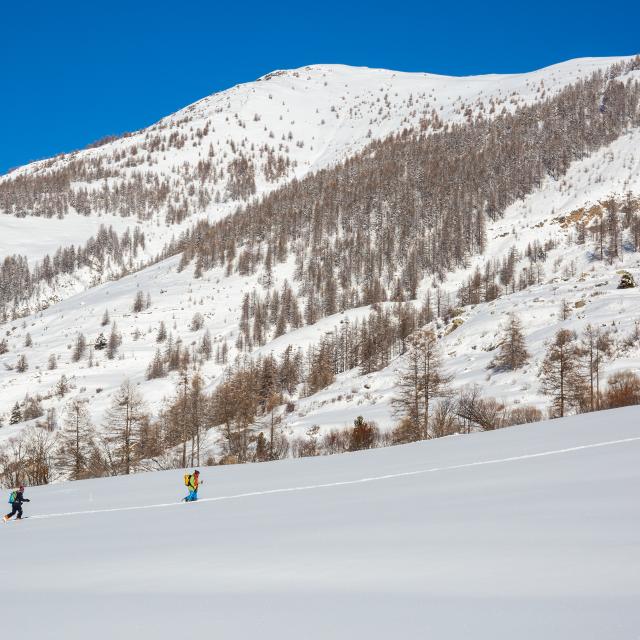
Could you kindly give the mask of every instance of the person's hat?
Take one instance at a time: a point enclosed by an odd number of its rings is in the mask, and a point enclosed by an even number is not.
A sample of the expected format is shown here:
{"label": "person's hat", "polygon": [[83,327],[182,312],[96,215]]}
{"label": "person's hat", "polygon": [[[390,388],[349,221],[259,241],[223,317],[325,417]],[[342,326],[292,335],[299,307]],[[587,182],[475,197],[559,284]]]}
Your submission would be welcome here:
{"label": "person's hat", "polygon": [[199,470],[195,470],[194,473],[195,475],[199,475],[200,471],[199,473]]}

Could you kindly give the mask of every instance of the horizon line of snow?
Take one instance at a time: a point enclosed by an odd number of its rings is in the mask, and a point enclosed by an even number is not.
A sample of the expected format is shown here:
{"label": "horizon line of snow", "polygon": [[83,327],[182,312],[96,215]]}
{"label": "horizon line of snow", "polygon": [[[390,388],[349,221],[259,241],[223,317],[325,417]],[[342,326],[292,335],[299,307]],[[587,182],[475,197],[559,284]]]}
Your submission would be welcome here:
{"label": "horizon line of snow", "polygon": [[[283,493],[287,493],[367,483],[371,482],[426,474],[445,471],[449,471],[486,465],[499,464],[562,454],[602,447],[640,441],[640,436],[634,437],[535,453],[447,466],[381,475],[364,478],[326,483],[248,492],[230,495],[198,499],[198,500],[189,504],[196,504]],[[151,509],[181,506],[184,502],[177,502],[99,509],[82,511],[64,512],[29,516],[29,519],[45,519],[71,516]]]}

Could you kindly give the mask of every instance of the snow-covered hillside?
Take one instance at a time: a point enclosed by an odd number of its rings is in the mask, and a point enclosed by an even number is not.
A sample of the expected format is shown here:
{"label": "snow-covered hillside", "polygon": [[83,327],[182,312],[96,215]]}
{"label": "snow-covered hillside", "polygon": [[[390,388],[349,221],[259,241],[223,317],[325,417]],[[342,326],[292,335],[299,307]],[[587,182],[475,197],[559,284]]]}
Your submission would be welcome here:
{"label": "snow-covered hillside", "polygon": [[[94,211],[81,216],[72,207],[60,217],[1,216],[3,252],[26,254],[32,263],[60,244],[83,242],[99,224],[110,224],[120,231],[138,225],[148,241],[131,270],[163,249],[164,244],[199,217],[218,218],[231,212],[239,200],[227,192],[228,165],[242,156],[255,165],[255,195],[350,156],[373,139],[420,124],[425,119],[459,123],[483,113],[484,117],[547,97],[572,82],[619,59],[576,60],[528,74],[458,78],[322,65],[274,74],[205,99],[143,131],[95,148],[27,166],[1,178],[0,182],[65,172],[73,163],[94,162],[107,177],[71,185],[71,190],[101,189],[100,184],[122,185],[138,171],[168,180],[170,194],[179,193],[200,162],[208,162],[212,201],[199,208],[190,204],[187,218],[169,223],[164,209],[146,218],[142,211]],[[640,369],[640,345],[621,346],[640,313],[638,290],[616,291],[620,267],[640,276],[639,255],[624,247],[620,257],[607,261],[593,261],[593,243],[575,244],[576,226],[565,218],[612,195],[640,194],[640,160],[637,156],[638,129],[632,129],[604,148],[571,165],[561,180],[548,179],[538,188],[509,207],[502,218],[488,223],[485,253],[468,259],[468,267],[446,275],[440,289],[452,299],[465,280],[488,260],[499,260],[513,247],[522,253],[530,242],[554,241],[537,284],[490,302],[462,309],[457,330],[437,322],[447,371],[454,376],[454,387],[478,383],[485,394],[503,401],[546,407],[548,401],[540,393],[536,374],[547,342],[559,327],[581,330],[588,322],[613,328],[620,342],[614,358],[605,365],[604,375],[625,368]],[[101,266],[95,274],[90,268],[64,277],[47,292],[49,308],[2,325],[8,351],[0,355],[0,415],[5,426],[16,402],[39,395],[43,411],[56,410],[59,419],[69,398],[88,399],[93,423],[101,427],[113,393],[126,377],[139,387],[151,415],[157,415],[165,400],[174,395],[178,373],[148,381],[145,374],[156,350],[167,346],[157,340],[160,323],[193,354],[208,333],[215,349],[226,344],[230,363],[242,352],[235,348],[244,296],[264,289],[262,270],[252,275],[227,274],[225,267],[215,267],[194,279],[195,263],[180,271],[180,256],[174,256],[137,272],[86,290],[87,284],[115,277],[115,271]],[[286,433],[300,435],[315,424],[324,429],[347,426],[360,414],[387,429],[397,421],[391,407],[398,373],[404,362],[401,356],[381,371],[364,376],[356,369],[339,376],[334,383],[313,396],[295,398],[295,408],[283,416]],[[487,370],[506,314],[515,310],[523,317],[531,359],[524,371],[495,373]],[[280,354],[287,345],[306,348],[347,320],[361,319],[370,314],[370,307],[359,307],[289,332],[252,351],[249,356]],[[115,359],[98,350],[76,362],[72,356],[74,341],[82,333],[90,346],[112,327],[100,323],[106,310],[123,340]],[[209,392],[221,382],[224,365],[208,359],[198,367]],[[294,285],[295,264],[293,256],[273,266],[273,287],[279,289],[285,280]],[[266,145],[287,156],[289,169],[269,180]],[[6,442],[34,420],[0,428],[0,442]],[[137,292],[150,297],[149,306],[134,314],[132,307]],[[558,311],[563,298],[574,307],[569,319],[559,320]],[[435,282],[426,278],[418,288],[418,305]],[[71,387],[65,395],[55,390],[63,375]],[[204,325],[192,331],[191,320],[196,313],[203,315]],[[29,368],[18,371],[19,357],[25,356]],[[214,429],[207,440],[217,456]]]}
{"label": "snow-covered hillside", "polygon": [[[471,260],[468,268],[449,274],[442,287],[454,300],[457,289],[476,267],[491,259],[500,259],[513,246],[522,253],[530,242],[553,239],[558,246],[549,252],[540,283],[487,304],[464,309],[462,326],[442,339],[446,369],[455,376],[455,386],[478,384],[490,395],[504,401],[545,407],[548,401],[540,394],[537,373],[546,343],[559,327],[582,330],[587,323],[613,327],[620,342],[631,333],[640,314],[640,296],[637,289],[617,291],[619,268],[629,269],[640,281],[640,257],[629,250],[613,262],[592,260],[593,242],[575,245],[576,226],[562,222],[561,218],[613,194],[640,193],[640,158],[635,158],[639,132],[634,130],[583,161],[575,162],[561,181],[549,179],[537,190],[508,208],[504,217],[488,225],[486,253]],[[234,360],[243,298],[248,292],[262,291],[261,272],[252,276],[226,276],[224,268],[213,268],[200,279],[193,279],[194,264],[178,273],[179,257],[174,257],[115,282],[107,283],[78,294],[39,313],[6,325],[9,352],[0,356],[0,380],[6,424],[13,403],[22,401],[26,394],[44,396],[43,408],[57,407],[59,415],[69,396],[59,399],[53,388],[62,375],[69,377],[73,395],[89,399],[94,422],[100,426],[111,394],[126,375],[140,385],[150,410],[155,413],[174,391],[174,377],[145,381],[146,369],[157,349],[166,347],[156,341],[160,321],[186,345],[199,342],[208,330],[215,346],[228,343],[230,363]],[[297,403],[296,411],[286,416],[286,426],[298,434],[316,424],[324,428],[348,426],[360,414],[388,429],[396,420],[391,407],[399,369],[404,365],[402,357],[380,372],[362,376],[355,370],[342,375],[328,388]],[[533,358],[524,371],[493,374],[488,370],[505,316],[514,310],[526,321],[526,339]],[[306,349],[346,320],[362,319],[372,311],[366,306],[328,317],[268,342],[252,355],[280,354],[289,345]],[[93,364],[72,362],[71,353],[76,334],[83,333],[90,344],[110,327],[101,327],[101,318],[106,309],[122,334],[123,342],[117,359],[108,360],[103,352],[94,352]],[[620,351],[605,368],[605,375],[624,368],[640,369],[639,345]],[[209,360],[200,370],[209,389],[218,383],[224,367]],[[274,286],[278,287],[286,278],[293,283],[294,264],[290,262],[274,266]],[[151,296],[151,307],[134,315],[131,305],[138,290]],[[558,308],[565,298],[575,309],[568,320],[561,321]],[[203,329],[191,332],[189,325],[194,313],[202,313],[205,320]],[[22,374],[14,370],[19,354],[26,355],[30,368]],[[24,427],[3,427],[0,439],[6,440]],[[58,358],[56,369],[48,370],[48,358],[54,353]],[[431,283],[425,279],[417,299],[422,300]],[[24,347],[27,334],[31,336],[33,346]]]}
{"label": "snow-covered hillside", "polygon": [[[34,260],[64,245],[84,243],[99,224],[112,225],[120,232],[142,220],[150,243],[149,255],[154,255],[180,228],[166,222],[167,208],[127,201],[100,202],[95,210],[87,211],[76,197],[66,201],[68,206],[58,211],[43,205],[45,195],[64,193],[99,192],[106,187],[125,189],[134,176],[140,176],[147,185],[154,179],[166,184],[176,203],[188,202],[189,219],[200,217],[216,219],[230,211],[221,201],[233,202],[238,200],[227,186],[234,161],[245,159],[252,167],[256,187],[246,197],[276,188],[284,182],[341,161],[360,150],[370,142],[406,128],[419,128],[429,123],[465,122],[481,114],[486,117],[552,96],[569,83],[627,58],[586,58],[566,62],[526,74],[451,77],[332,65],[316,65],[288,71],[277,71],[257,80],[209,96],[148,128],[100,146],[29,164],[0,177],[0,211],[27,217],[40,207],[44,219],[38,230],[47,240],[32,243],[34,225],[26,220],[21,235],[14,219],[2,216],[2,227],[11,229],[0,237],[0,256],[19,252]],[[11,199],[12,190],[4,201],[1,190],[19,178],[27,181],[18,193],[30,192],[34,202],[21,197],[17,203]],[[199,202],[188,187],[192,182],[209,188],[207,203]],[[34,180],[63,174],[62,185],[38,185]],[[90,218],[79,222],[77,212]]]}
{"label": "snow-covered hillside", "polygon": [[339,456],[203,469],[199,504],[178,504],[183,492],[180,470],[27,489],[27,520],[1,526],[0,562],[5,578],[0,585],[4,635],[57,640],[200,636],[244,638],[425,638],[508,640],[633,638],[640,624],[637,532],[640,525],[639,410],[630,408],[478,434]]}
{"label": "snow-covered hillside", "polygon": [[[635,334],[640,316],[640,294],[637,289],[619,290],[620,269],[629,270],[640,282],[640,254],[626,249],[619,258],[603,261],[595,259],[595,243],[575,244],[576,222],[591,207],[611,196],[621,198],[625,193],[640,194],[640,131],[634,129],[610,145],[582,161],[573,163],[562,180],[547,179],[541,187],[508,208],[503,218],[487,226],[487,251],[471,260],[468,268],[449,274],[443,286],[452,296],[474,270],[492,259],[500,259],[513,247],[523,254],[529,243],[551,240],[558,243],[545,260],[541,281],[522,291],[503,296],[492,302],[464,308],[459,318],[464,322],[450,334],[451,326],[438,325],[446,370],[453,375],[455,388],[478,384],[485,394],[509,403],[530,404],[545,409],[549,400],[541,394],[538,372],[547,345],[560,328],[581,332],[588,325],[611,330],[618,346],[604,368],[604,377],[622,370],[640,371],[640,342],[633,340],[631,345],[624,345],[625,340]],[[390,401],[397,393],[397,379],[405,359],[399,358],[383,371],[363,376],[356,370],[340,375],[335,383],[316,395],[301,400],[295,413],[286,418],[291,428],[301,432],[316,424],[326,429],[347,426],[359,415],[364,415],[386,429],[397,421]],[[516,372],[496,372],[489,369],[508,316],[513,311],[524,321],[527,346],[533,357],[525,368]],[[362,308],[324,319],[317,324],[315,333],[305,328],[282,337],[262,349],[280,351],[288,344],[305,344],[309,341],[318,341],[323,334],[336,329],[342,320],[363,317],[370,310]],[[560,310],[564,300],[572,307],[569,317],[563,321]],[[430,282],[424,281],[419,297],[426,295]],[[580,215],[575,221],[566,222],[576,211]],[[523,258],[519,266],[528,266],[528,260]]]}

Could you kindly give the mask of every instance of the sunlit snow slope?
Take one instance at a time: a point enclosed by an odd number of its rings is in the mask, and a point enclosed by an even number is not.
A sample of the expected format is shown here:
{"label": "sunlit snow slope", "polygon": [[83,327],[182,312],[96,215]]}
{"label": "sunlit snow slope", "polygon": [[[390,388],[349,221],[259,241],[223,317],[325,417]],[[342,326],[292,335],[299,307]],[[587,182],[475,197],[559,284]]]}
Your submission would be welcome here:
{"label": "sunlit snow slope", "polygon": [[[313,65],[291,70],[276,71],[257,80],[210,95],[146,128],[105,144],[28,164],[0,178],[0,185],[21,176],[46,178],[80,163],[99,162],[100,172],[95,167],[86,174],[72,168],[68,193],[100,191],[106,185],[123,188],[134,174],[165,181],[176,202],[186,199],[189,185],[203,184],[225,202],[212,201],[205,206],[189,201],[189,223],[200,216],[215,220],[229,213],[233,199],[225,188],[230,165],[241,157],[250,162],[255,170],[255,192],[258,196],[287,182],[350,157],[372,141],[406,129],[419,128],[430,118],[442,122],[464,122],[481,114],[485,118],[551,97],[565,86],[627,58],[602,57],[571,60],[529,73],[454,77],[340,65]],[[185,224],[165,225],[166,207],[151,216],[148,211],[139,211],[140,221],[134,212],[111,207],[85,217],[71,204],[58,217],[50,210],[36,225],[31,221],[16,222],[23,216],[32,216],[31,208],[17,203],[12,216],[0,215],[0,257],[18,252],[33,262],[63,246],[83,244],[103,224],[120,232],[142,223],[148,243],[146,257],[155,255],[173,235],[183,231]],[[267,151],[290,164],[277,176],[268,177],[266,168]],[[33,242],[34,225],[42,231],[37,243]]]}
{"label": "sunlit snow slope", "polygon": [[0,527],[0,596],[3,637],[84,639],[205,637],[228,638],[304,638],[591,639],[636,637],[640,622],[640,546],[637,533],[640,528],[640,410],[633,408],[356,454],[255,465],[204,469],[200,504],[180,505],[182,472],[178,471],[72,483],[29,489],[28,520]]}

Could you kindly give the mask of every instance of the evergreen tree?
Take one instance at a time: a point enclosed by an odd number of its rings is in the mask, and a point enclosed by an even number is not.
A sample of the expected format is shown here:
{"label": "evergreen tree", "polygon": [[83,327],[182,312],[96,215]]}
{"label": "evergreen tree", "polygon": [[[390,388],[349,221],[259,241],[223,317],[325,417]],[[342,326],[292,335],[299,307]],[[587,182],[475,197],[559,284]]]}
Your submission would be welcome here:
{"label": "evergreen tree", "polygon": [[29,367],[27,359],[25,355],[21,354],[18,358],[16,365],[16,370],[21,373],[24,373]]}
{"label": "evergreen tree", "polygon": [[415,435],[423,439],[431,437],[430,424],[433,400],[438,397],[447,395],[451,376],[444,373],[442,369],[442,359],[436,335],[431,330],[423,329],[413,334],[409,340],[409,349],[407,355],[407,365],[399,375],[398,382],[399,394],[393,401],[399,414],[412,424]]}
{"label": "evergreen tree", "polygon": [[503,333],[502,340],[499,348],[499,352],[492,364],[498,369],[515,370],[523,366],[527,361],[529,357],[522,329],[522,325],[516,314],[512,313],[509,316],[508,324]]}
{"label": "evergreen tree", "polygon": [[74,398],[68,402],[65,408],[62,430],[59,436],[59,445],[57,449],[57,463],[60,469],[66,473],[68,479],[75,480],[91,477],[90,463],[93,450],[95,446],[94,439],[94,434],[87,405],[87,401],[79,398]]}
{"label": "evergreen tree", "polygon": [[76,338],[72,355],[72,361],[77,362],[83,357],[86,351],[86,339],[83,333],[79,333]]}
{"label": "evergreen tree", "polygon": [[156,338],[156,342],[160,343],[165,341],[167,337],[167,330],[164,321],[160,321]]}
{"label": "evergreen tree", "polygon": [[56,384],[55,389],[56,394],[61,398],[62,398],[69,392],[70,388],[67,378],[65,374],[63,374]]}
{"label": "evergreen tree", "polygon": [[575,338],[575,333],[566,329],[561,329],[557,333],[548,348],[540,370],[541,389],[543,393],[552,397],[552,415],[558,417],[564,417],[569,409],[579,406],[584,396],[584,381],[581,376],[579,356],[580,350]]}
{"label": "evergreen tree", "polygon": [[140,459],[142,430],[147,421],[147,417],[143,400],[140,394],[133,384],[127,378],[112,397],[111,404],[106,413],[105,429],[108,433],[107,440],[113,452],[113,465],[116,472],[128,475],[137,468]]}
{"label": "evergreen tree", "polygon": [[634,288],[636,285],[633,277],[628,271],[623,271],[617,288],[620,289]]}
{"label": "evergreen tree", "polygon": [[41,417],[44,413],[40,400],[32,397],[27,394],[23,403],[22,418],[25,421],[35,419]]}
{"label": "evergreen tree", "polygon": [[113,322],[107,345],[107,358],[111,360],[114,359],[121,344],[122,340],[120,334],[118,333],[117,326],[115,322]]}
{"label": "evergreen tree", "polygon": [[106,336],[105,338],[104,333],[100,333],[98,337],[96,339],[94,345],[95,350],[99,351],[104,349],[108,346],[108,342]]}
{"label": "evergreen tree", "polygon": [[149,365],[147,369],[147,380],[150,380],[163,377],[167,374],[164,367],[164,361],[160,349],[157,349],[155,353],[154,357],[152,361]]}
{"label": "evergreen tree", "polygon": [[9,424],[13,425],[22,422],[22,415],[19,404],[20,403],[16,402],[12,410],[9,421]]}
{"label": "evergreen tree", "polygon": [[132,306],[132,310],[134,313],[138,313],[142,311],[145,307],[145,301],[143,292],[139,289],[136,293]]}
{"label": "evergreen tree", "polygon": [[209,330],[207,329],[204,334],[202,338],[199,350],[205,360],[210,360],[212,353],[212,347],[211,336]]}

